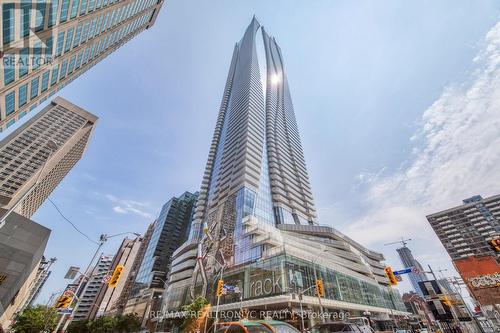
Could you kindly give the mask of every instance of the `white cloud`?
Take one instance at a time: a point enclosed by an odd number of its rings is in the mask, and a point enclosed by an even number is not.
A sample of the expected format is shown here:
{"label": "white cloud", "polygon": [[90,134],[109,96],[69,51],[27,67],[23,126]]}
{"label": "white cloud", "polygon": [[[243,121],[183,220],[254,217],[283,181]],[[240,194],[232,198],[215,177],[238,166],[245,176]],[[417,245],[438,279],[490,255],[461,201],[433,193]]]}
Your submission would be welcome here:
{"label": "white cloud", "polygon": [[103,196],[110,201],[116,205],[112,208],[115,213],[120,214],[127,214],[131,213],[144,218],[148,219],[152,219],[153,215],[149,212],[148,213],[149,204],[132,200],[128,200],[119,198],[111,194],[104,194],[96,193],[98,196]]}
{"label": "white cloud", "polygon": [[391,175],[360,174],[358,181],[368,180],[366,195],[366,202],[369,208],[367,213],[361,219],[347,227],[346,232],[357,240],[368,245],[399,239],[403,235],[410,235],[424,238],[436,237],[424,217],[428,214],[460,204],[462,199],[478,194],[486,196],[500,193],[500,22],[487,33],[478,56],[474,60],[475,70],[471,72],[463,83],[446,87],[439,98],[423,113],[419,131],[411,138],[414,146],[411,159],[404,164],[399,171]]}

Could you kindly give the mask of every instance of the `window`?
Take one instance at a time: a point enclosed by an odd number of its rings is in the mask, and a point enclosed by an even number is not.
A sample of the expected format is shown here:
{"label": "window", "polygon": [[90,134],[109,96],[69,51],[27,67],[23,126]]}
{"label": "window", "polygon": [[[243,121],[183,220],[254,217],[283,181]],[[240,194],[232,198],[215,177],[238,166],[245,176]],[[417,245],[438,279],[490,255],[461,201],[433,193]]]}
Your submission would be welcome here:
{"label": "window", "polygon": [[5,55],[3,59],[4,71],[4,85],[7,85],[13,82],[15,78],[15,69],[14,71],[15,65],[15,55],[9,54],[10,55]]}
{"label": "window", "polygon": [[18,96],[19,104],[19,108],[27,103],[27,94],[28,84],[25,84],[19,88],[19,98]]}
{"label": "window", "polygon": [[31,90],[30,99],[32,99],[38,96],[39,80],[39,78],[37,77],[31,81]]}
{"label": "window", "polygon": [[73,48],[77,47],[79,44],[81,36],[82,30],[82,26],[80,23],[77,27],[73,44]]}
{"label": "window", "polygon": [[81,44],[85,43],[87,39],[88,30],[89,30],[90,21],[87,21],[84,26],[81,38]]}
{"label": "window", "polygon": [[69,5],[70,0],[62,0],[61,10],[60,19],[60,23],[62,23],[67,21]]}
{"label": "window", "polygon": [[51,56],[53,53],[53,37],[51,36],[49,37],[48,37],[45,43],[46,48],[45,51],[45,55],[47,56]]}
{"label": "window", "polygon": [[6,110],[6,115],[9,115],[15,111],[15,91],[13,91],[8,94],[7,94],[5,98]]}
{"label": "window", "polygon": [[72,56],[69,62],[68,71],[68,76],[73,71],[75,63],[75,56]]}
{"label": "window", "polygon": [[61,81],[64,77],[65,79],[67,67],[67,60],[65,59],[62,64],[61,66],[60,79]]}
{"label": "window", "polygon": [[36,42],[38,43],[35,43],[33,51],[33,66],[32,64],[33,69],[35,69],[39,67],[41,63],[42,59],[41,61],[42,47],[41,42]]}
{"label": "window", "polygon": [[66,53],[67,52],[71,49],[71,43],[73,38],[74,28],[69,28],[67,32],[65,46],[64,52]]}
{"label": "window", "polygon": [[64,36],[65,32],[61,32],[58,34],[57,41],[57,50],[56,57],[58,57],[62,54],[62,50],[64,42]]}
{"label": "window", "polygon": [[49,18],[48,27],[50,27],[54,26],[56,21],[58,10],[59,0],[51,0],[51,5],[50,9]]}
{"label": "window", "polygon": [[51,82],[51,86],[53,86],[58,80],[59,66],[56,66],[56,67],[52,69],[52,75]]}
{"label": "window", "polygon": [[76,68],[79,68],[81,65],[82,60],[83,52],[80,52],[78,55],[76,63]]}
{"label": "window", "polygon": [[80,9],[80,16],[84,15],[86,11],[87,7],[88,0],[82,0],[81,6]]}
{"label": "window", "polygon": [[8,4],[3,4],[2,8],[3,18],[3,44],[5,45],[10,43],[14,40],[14,36],[15,28],[14,29],[15,17],[14,8],[15,4],[14,3],[10,3]]}
{"label": "window", "polygon": [[94,6],[95,0],[89,0],[88,11],[91,12],[94,10]]}
{"label": "window", "polygon": [[97,20],[97,18],[94,18],[92,21],[89,34],[89,39],[93,38],[94,37],[94,33]]}
{"label": "window", "polygon": [[29,48],[25,48],[21,50],[19,56],[19,77],[22,77],[28,73],[29,63],[28,64],[29,58]]}
{"label": "window", "polygon": [[43,30],[45,25],[46,7],[46,2],[43,0],[38,0],[38,2],[36,6],[37,12],[36,10],[35,30],[36,32]]}
{"label": "window", "polygon": [[24,37],[29,36],[30,26],[30,17],[31,9],[32,3],[31,5],[31,0],[22,0],[21,7],[21,17],[22,21],[21,28],[22,28],[21,33],[21,37]]}
{"label": "window", "polygon": [[70,18],[72,19],[76,17],[78,13],[78,9],[80,0],[73,0],[72,8],[71,10],[71,14]]}
{"label": "window", "polygon": [[47,90],[48,89],[48,85],[49,81],[50,71],[48,70],[42,74],[41,92],[43,92]]}

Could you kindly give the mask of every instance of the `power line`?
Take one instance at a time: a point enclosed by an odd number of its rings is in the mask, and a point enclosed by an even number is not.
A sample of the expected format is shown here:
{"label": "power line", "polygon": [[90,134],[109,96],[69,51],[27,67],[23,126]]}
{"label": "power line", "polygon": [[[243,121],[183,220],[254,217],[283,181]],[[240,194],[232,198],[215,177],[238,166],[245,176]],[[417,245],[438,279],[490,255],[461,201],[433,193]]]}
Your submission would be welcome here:
{"label": "power line", "polygon": [[48,199],[49,201],[54,207],[63,219],[67,221],[75,230],[86,238],[91,242],[95,244],[99,245],[99,243],[90,238],[87,234],[84,233],[80,230],[66,217],[64,215],[55,203],[49,198]]}

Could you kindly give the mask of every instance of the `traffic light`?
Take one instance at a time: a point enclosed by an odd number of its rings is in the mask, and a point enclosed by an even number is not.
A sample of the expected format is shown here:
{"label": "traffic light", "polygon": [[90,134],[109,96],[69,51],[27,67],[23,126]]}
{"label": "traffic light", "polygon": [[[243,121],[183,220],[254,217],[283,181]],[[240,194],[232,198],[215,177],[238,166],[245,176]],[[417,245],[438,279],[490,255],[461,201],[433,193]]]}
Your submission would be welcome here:
{"label": "traffic light", "polygon": [[72,298],[68,296],[62,295],[64,296],[60,296],[56,303],[55,308],[69,308],[67,307],[71,304]]}
{"label": "traffic light", "polygon": [[316,293],[318,297],[324,297],[325,295],[325,291],[323,281],[321,279],[317,279],[316,282]]}
{"label": "traffic light", "polygon": [[397,285],[398,282],[396,277],[393,272],[391,267],[390,266],[386,266],[384,270],[387,277],[390,285]]}
{"label": "traffic light", "polygon": [[120,278],[123,271],[124,267],[123,265],[117,265],[115,269],[111,278],[108,283],[108,286],[112,288],[115,288]]}
{"label": "traffic light", "polygon": [[216,296],[218,297],[222,296],[223,292],[224,282],[222,279],[219,279],[217,285]]}
{"label": "traffic light", "polygon": [[443,298],[441,299],[443,303],[449,307],[453,306],[452,305],[452,304],[447,296],[443,296],[445,297],[441,297]]}
{"label": "traffic light", "polygon": [[492,249],[496,252],[500,252],[500,238],[495,239],[491,240],[488,242]]}

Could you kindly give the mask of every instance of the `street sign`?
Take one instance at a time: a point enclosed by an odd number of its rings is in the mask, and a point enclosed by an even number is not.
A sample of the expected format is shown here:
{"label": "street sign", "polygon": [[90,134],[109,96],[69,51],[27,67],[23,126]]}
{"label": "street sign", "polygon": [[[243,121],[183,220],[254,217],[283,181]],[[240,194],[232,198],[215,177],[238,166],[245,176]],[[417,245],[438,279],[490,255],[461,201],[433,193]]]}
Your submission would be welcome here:
{"label": "street sign", "polygon": [[102,283],[105,284],[109,283],[110,279],[111,279],[111,275],[108,274],[106,275],[102,278]]}
{"label": "street sign", "polygon": [[398,282],[402,282],[403,280],[401,275],[396,275],[396,279]]}
{"label": "street sign", "polygon": [[61,309],[57,309],[57,312],[60,314],[71,314],[73,310],[73,308],[59,308]]}
{"label": "street sign", "polygon": [[397,276],[397,275],[401,275],[411,273],[413,268],[411,266],[410,268],[406,268],[402,270],[396,271],[393,272],[393,274]]}

